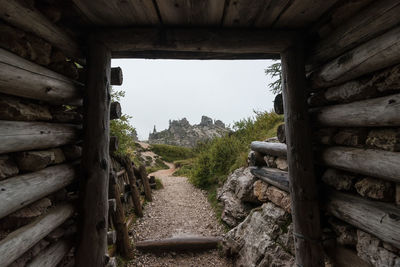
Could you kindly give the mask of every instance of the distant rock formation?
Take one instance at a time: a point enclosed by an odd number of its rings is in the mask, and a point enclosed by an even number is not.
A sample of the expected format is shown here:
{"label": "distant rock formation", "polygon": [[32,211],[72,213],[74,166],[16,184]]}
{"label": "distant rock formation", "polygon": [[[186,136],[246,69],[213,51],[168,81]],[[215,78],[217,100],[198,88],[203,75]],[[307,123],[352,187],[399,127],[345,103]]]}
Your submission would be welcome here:
{"label": "distant rock formation", "polygon": [[194,147],[199,141],[203,141],[217,137],[221,137],[230,130],[225,127],[225,125],[222,121],[218,120],[212,121],[214,120],[206,116],[202,116],[200,124],[196,125],[190,125],[189,121],[185,118],[178,120],[169,121],[169,128],[160,132],[156,132],[156,128],[154,125],[153,133],[149,134],[148,142],[151,144],[165,144],[188,147]]}

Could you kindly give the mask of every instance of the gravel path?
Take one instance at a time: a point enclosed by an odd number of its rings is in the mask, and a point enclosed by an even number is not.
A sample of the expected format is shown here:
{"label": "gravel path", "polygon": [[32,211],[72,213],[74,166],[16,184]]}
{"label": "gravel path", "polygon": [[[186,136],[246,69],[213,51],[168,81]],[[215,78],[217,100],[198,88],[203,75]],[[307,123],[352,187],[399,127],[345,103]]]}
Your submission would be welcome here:
{"label": "gravel path", "polygon": [[[134,241],[138,241],[150,239],[158,239],[170,237],[176,237],[188,235],[207,236],[221,236],[224,232],[223,226],[218,223],[215,215],[207,199],[206,193],[190,184],[186,177],[175,177],[171,176],[174,170],[172,164],[168,164],[171,168],[168,170],[162,170],[151,174],[161,179],[165,189],[153,191],[153,202],[147,204],[144,210],[144,216],[136,221],[132,226],[130,230]],[[127,264],[130,266],[177,266],[181,267],[192,266],[215,266],[228,267],[232,265],[221,255],[219,251],[215,250],[198,253],[178,253],[173,252],[154,255],[150,253],[144,253],[134,250],[135,258]]]}

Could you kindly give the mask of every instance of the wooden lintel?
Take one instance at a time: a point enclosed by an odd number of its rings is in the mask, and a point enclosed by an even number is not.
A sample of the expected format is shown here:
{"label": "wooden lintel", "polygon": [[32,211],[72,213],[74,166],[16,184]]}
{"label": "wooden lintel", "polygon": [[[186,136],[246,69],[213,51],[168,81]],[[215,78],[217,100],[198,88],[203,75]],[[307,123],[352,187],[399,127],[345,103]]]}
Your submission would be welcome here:
{"label": "wooden lintel", "polygon": [[208,53],[214,53],[215,57],[222,57],[230,54],[233,56],[243,55],[244,58],[249,54],[279,55],[279,53],[285,50],[293,41],[296,32],[290,31],[267,30],[255,29],[257,30],[232,29],[197,28],[112,28],[108,29],[102,29],[98,31],[97,37],[102,39],[116,57],[121,56],[128,57],[147,53],[151,57],[151,53],[158,53],[159,57],[174,56],[185,58],[195,57],[198,53],[207,59]]}

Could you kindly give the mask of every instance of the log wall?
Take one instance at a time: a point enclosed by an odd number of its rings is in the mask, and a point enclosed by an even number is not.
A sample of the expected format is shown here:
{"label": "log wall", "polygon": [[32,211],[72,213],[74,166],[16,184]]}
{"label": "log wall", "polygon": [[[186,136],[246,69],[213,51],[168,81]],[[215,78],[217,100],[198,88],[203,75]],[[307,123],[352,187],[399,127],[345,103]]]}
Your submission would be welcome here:
{"label": "log wall", "polygon": [[[0,252],[0,266],[55,266],[62,261],[65,264],[73,264],[74,258],[76,223],[76,208],[74,204],[78,194],[79,170],[82,146],[82,97],[84,89],[83,78],[79,76],[83,67],[71,60],[65,52],[72,52],[63,46],[64,40],[56,38],[56,34],[43,37],[44,28],[28,29],[36,26],[17,23],[21,14],[14,14],[11,20],[0,21],[0,129]],[[42,17],[40,13],[31,12],[31,16]],[[50,23],[44,19],[43,22]]]}

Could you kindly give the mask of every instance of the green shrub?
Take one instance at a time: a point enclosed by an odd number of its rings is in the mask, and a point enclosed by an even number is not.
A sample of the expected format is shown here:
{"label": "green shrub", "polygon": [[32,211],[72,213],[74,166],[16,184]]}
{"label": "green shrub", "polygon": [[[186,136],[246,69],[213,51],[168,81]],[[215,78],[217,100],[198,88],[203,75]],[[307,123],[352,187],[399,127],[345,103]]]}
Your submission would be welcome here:
{"label": "green shrub", "polygon": [[191,158],[195,155],[192,149],[191,148],[175,146],[171,145],[159,144],[153,144],[150,146],[150,150],[159,155],[164,161],[171,162],[171,163],[177,160],[179,160]]}
{"label": "green shrub", "polygon": [[165,169],[169,169],[169,165],[168,167],[160,158],[156,158],[155,160],[155,164],[152,166],[146,167],[147,174],[148,173],[150,173],[155,172],[159,170]]}
{"label": "green shrub", "polygon": [[192,158],[188,159],[175,161],[174,162],[175,167],[179,169],[173,173],[173,176],[179,176],[190,177],[194,162],[194,159]]}
{"label": "green shrub", "polygon": [[159,190],[164,188],[164,187],[161,180],[158,178],[155,179],[156,186],[155,190]]}

